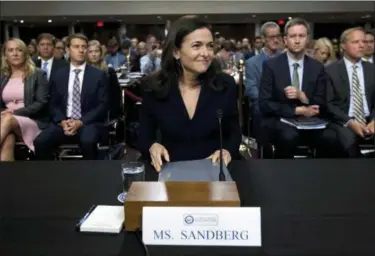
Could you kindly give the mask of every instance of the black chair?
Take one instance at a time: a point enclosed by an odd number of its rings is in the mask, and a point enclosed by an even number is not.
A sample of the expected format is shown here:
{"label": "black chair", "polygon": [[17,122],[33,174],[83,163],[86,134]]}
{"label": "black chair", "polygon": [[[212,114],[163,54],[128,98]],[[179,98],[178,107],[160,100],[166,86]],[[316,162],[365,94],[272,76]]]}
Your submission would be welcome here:
{"label": "black chair", "polygon": [[375,157],[375,137],[374,135],[371,139],[367,140],[363,140],[359,143],[359,147],[361,154],[365,157]]}
{"label": "black chair", "polygon": [[[307,145],[306,145],[300,144],[302,145],[297,146],[296,152],[294,156],[295,159],[304,158],[315,158],[316,156],[316,148],[313,148]],[[267,143],[264,145],[260,145],[259,148],[260,159],[267,159],[271,158],[271,159],[275,158],[275,149],[276,151],[275,145],[271,144],[272,143]]]}
{"label": "black chair", "polygon": [[34,159],[35,155],[34,155],[33,151],[32,151],[22,142],[16,142],[15,149],[14,148],[15,159],[19,161],[29,161],[33,159]]}

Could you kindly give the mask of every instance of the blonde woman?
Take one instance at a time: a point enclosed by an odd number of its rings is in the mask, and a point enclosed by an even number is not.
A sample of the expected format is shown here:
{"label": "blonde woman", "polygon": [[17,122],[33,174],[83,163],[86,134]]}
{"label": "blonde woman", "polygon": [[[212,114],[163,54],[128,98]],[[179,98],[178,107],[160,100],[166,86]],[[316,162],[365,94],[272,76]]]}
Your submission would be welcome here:
{"label": "blonde woman", "polygon": [[314,49],[313,58],[317,60],[325,65],[328,65],[336,61],[336,55],[333,46],[331,42],[328,38],[321,38],[315,41]]}
{"label": "blonde woman", "polygon": [[102,51],[103,49],[101,46],[100,42],[96,40],[93,40],[88,42],[87,60],[88,64],[96,67],[104,71],[108,74],[109,83],[110,103],[111,101],[110,108],[110,118],[112,119],[117,118],[121,115],[122,111],[121,110],[122,106],[121,101],[121,89],[115,70],[107,65],[104,61],[104,56]]}
{"label": "blonde woman", "polygon": [[34,150],[33,141],[43,128],[47,127],[49,118],[47,105],[49,94],[48,81],[44,72],[36,68],[31,58],[27,47],[24,42],[18,39],[10,39],[5,43],[1,53],[1,57],[0,98],[1,124],[0,131],[0,153],[1,161],[14,161],[14,152],[15,140],[23,141],[33,152]]}

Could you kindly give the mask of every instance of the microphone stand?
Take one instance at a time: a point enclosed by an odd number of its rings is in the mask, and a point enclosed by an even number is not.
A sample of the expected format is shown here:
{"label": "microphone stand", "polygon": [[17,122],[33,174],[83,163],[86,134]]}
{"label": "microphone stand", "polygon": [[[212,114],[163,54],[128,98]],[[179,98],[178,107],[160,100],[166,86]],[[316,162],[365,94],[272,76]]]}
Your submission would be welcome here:
{"label": "microphone stand", "polygon": [[220,148],[219,155],[219,181],[226,181],[226,180],[223,169],[223,143],[222,126],[222,117],[223,115],[221,110],[218,110],[217,115],[219,123]]}

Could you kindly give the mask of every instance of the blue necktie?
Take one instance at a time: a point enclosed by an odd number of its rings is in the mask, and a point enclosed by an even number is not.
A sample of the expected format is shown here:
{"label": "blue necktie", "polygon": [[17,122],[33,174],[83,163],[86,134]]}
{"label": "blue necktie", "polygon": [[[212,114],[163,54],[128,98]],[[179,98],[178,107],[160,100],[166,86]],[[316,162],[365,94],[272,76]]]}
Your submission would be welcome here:
{"label": "blue necktie", "polygon": [[42,70],[44,71],[48,78],[48,69],[47,65],[48,67],[48,62],[44,62],[42,66]]}

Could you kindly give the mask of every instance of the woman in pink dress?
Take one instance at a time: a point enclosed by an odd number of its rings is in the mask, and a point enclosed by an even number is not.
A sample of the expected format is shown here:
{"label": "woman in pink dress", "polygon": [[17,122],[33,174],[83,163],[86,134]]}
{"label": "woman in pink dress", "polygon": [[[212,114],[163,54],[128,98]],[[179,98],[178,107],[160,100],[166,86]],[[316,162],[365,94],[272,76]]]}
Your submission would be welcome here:
{"label": "woman in pink dress", "polygon": [[35,66],[29,54],[28,49],[24,42],[18,39],[10,39],[5,43],[1,53],[0,88],[0,112],[1,116],[0,137],[0,161],[14,161],[14,154],[15,142],[20,141],[25,143],[29,149],[34,150],[33,142],[42,129],[46,128],[49,120],[48,109],[49,88],[46,74]]}

